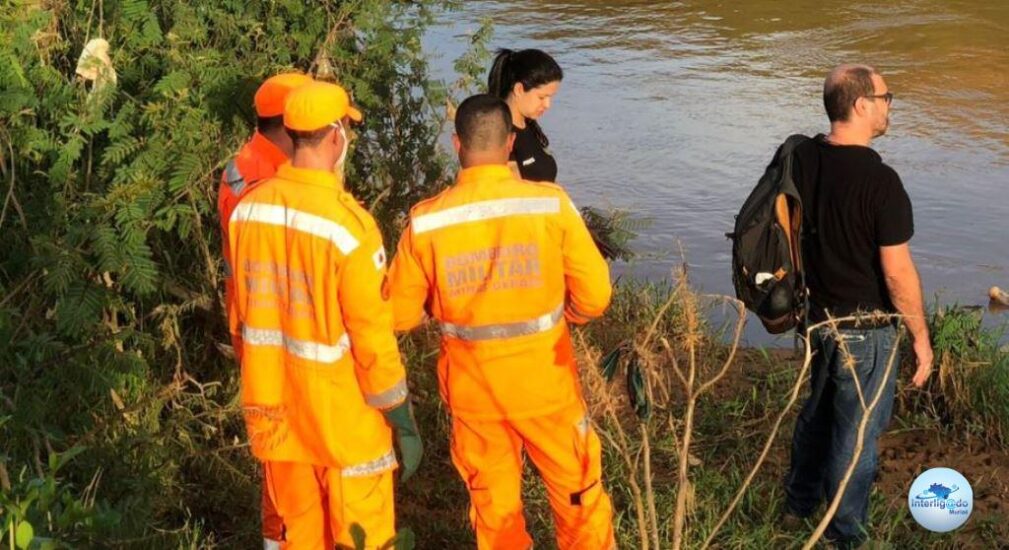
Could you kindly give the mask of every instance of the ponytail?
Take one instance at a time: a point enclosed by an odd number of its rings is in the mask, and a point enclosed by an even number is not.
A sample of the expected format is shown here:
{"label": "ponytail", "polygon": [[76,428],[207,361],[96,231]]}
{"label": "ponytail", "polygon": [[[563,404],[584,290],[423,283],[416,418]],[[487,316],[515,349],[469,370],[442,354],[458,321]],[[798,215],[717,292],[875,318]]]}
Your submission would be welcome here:
{"label": "ponytail", "polygon": [[499,49],[496,55],[489,74],[488,81],[488,93],[502,99],[507,99],[514,85],[515,78],[509,63],[514,53],[511,49]]}

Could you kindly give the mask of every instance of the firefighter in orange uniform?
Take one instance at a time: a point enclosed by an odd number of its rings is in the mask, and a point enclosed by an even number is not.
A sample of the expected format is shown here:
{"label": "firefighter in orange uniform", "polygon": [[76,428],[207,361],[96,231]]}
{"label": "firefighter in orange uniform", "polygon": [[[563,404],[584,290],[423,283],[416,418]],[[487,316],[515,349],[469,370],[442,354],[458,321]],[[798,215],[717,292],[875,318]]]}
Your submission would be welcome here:
{"label": "firefighter in orange uniform", "polygon": [[[292,142],[283,126],[283,106],[288,93],[295,88],[313,80],[309,76],[298,73],[282,73],[267,79],[258,89],[254,97],[254,104],[257,116],[256,133],[226,165],[219,188],[218,206],[225,260],[225,298],[233,347],[237,355],[241,350],[241,342],[233,312],[233,285],[227,251],[228,241],[228,220],[232,211],[242,195],[259,183],[273,176],[280,164],[287,161],[292,151]],[[276,550],[283,535],[283,526],[279,517],[273,509],[264,485],[261,500],[262,529],[264,540],[264,550]]]}
{"label": "firefighter in orange uniform", "polygon": [[235,311],[241,335],[241,403],[253,454],[264,463],[266,489],[285,526],[280,547],[296,550],[354,546],[353,532],[364,531],[367,548],[379,548],[395,536],[392,473],[397,464],[392,441],[394,434],[401,451],[402,481],[418,468],[423,448],[409,405],[403,368],[393,332],[392,308],[380,289],[386,273],[385,256],[381,235],[373,219],[343,187],[343,168],[348,146],[346,125],[362,118],[340,86],[314,81],[292,90],[286,101],[283,119],[294,145],[291,161],[280,166],[275,176],[244,194],[230,217],[228,232],[235,291]]}
{"label": "firefighter in orange uniform", "polygon": [[581,393],[568,323],[583,323],[604,313],[612,294],[608,269],[570,198],[557,185],[516,180],[506,163],[514,140],[508,107],[501,99],[481,94],[465,100],[457,110],[454,141],[462,166],[455,186],[414,207],[389,272],[397,331],[416,327],[427,313],[440,323],[442,344],[438,367],[440,391],[452,414],[452,459],[471,494],[470,518],[476,532],[478,549],[530,549],[533,543],[525,527],[520,496],[524,449],[546,483],[560,549],[609,550],[615,546],[611,501],[601,485],[601,444],[591,425]]}

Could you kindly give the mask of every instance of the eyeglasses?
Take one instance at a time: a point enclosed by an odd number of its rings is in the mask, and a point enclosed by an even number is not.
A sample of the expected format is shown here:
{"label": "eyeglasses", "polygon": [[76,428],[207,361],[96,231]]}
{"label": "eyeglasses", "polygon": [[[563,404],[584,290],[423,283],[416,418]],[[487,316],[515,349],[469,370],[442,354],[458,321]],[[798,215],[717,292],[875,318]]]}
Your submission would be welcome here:
{"label": "eyeglasses", "polygon": [[894,95],[892,92],[886,92],[888,93],[877,95],[867,95],[861,97],[872,99],[883,99],[889,106],[892,102]]}

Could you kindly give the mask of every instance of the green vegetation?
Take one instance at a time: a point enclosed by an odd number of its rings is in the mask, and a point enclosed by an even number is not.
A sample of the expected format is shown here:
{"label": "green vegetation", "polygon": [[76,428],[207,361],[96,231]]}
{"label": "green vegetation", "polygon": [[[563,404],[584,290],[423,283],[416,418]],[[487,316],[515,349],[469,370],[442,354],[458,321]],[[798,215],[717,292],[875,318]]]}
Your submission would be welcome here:
{"label": "green vegetation", "polygon": [[936,306],[930,320],[937,368],[936,379],[930,390],[907,401],[908,411],[917,413],[923,418],[937,422],[952,439],[963,441],[978,439],[1005,448],[1009,443],[1009,354],[1000,348],[1001,331],[985,330],[982,326],[983,310],[979,307],[967,307],[951,306]]}
{"label": "green vegetation", "polygon": [[[348,85],[366,114],[349,179],[355,195],[370,206],[393,238],[398,214],[448,181],[447,158],[436,151],[448,88],[429,79],[419,40],[439,2],[404,3],[379,0],[325,1],[58,0],[53,2],[6,2],[0,8],[0,228],[4,236],[0,260],[0,464],[3,494],[0,533],[52,538],[61,545],[253,547],[258,513],[256,469],[248,454],[236,408],[237,370],[223,343],[228,341],[222,312],[216,190],[223,163],[251,133],[252,93],[264,78],[286,68],[307,71]],[[115,81],[105,72],[92,82],[74,74],[83,47],[92,38],[108,39]]]}
{"label": "green vegetation", "polygon": [[[392,243],[407,207],[447,183],[451,163],[437,146],[450,96],[477,85],[489,26],[473,35],[473,49],[456,65],[462,76],[453,86],[430,81],[419,40],[434,11],[450,2],[322,1],[55,0],[7,2],[0,11],[0,296],[0,547],[248,548],[258,546],[258,471],[247,450],[237,407],[237,370],[231,357],[222,313],[216,189],[222,164],[250,133],[252,93],[265,76],[294,67],[348,85],[366,114],[348,180],[356,196],[372,208]],[[615,500],[620,547],[670,546],[676,505],[685,509],[683,547],[696,547],[704,540],[754,461],[798,373],[796,360],[782,353],[743,350],[728,367],[725,378],[697,402],[689,464],[689,490],[680,494],[678,476],[686,400],[677,393],[672,357],[687,365],[690,346],[695,346],[699,374],[709,379],[730,356],[719,327],[705,326],[703,314],[711,305],[678,285],[623,282],[606,319],[577,331],[589,400],[606,443],[606,482]],[[977,467],[1003,467],[1008,423],[1009,360],[969,314],[952,308],[936,314],[932,321],[942,370],[930,392],[902,392],[897,435],[938,433],[995,461]],[[437,394],[433,363],[438,348],[436,333],[426,330],[401,339],[428,453],[420,474],[399,491],[400,525],[412,528],[418,548],[471,548],[464,489],[449,460],[447,416]],[[787,532],[777,523],[791,416],[787,416],[765,464],[717,540],[723,548],[775,548],[799,544],[812,531]],[[952,538],[925,534],[909,520],[899,491],[913,472],[884,470],[901,460],[896,455],[885,458],[883,479],[872,510],[878,535],[902,547],[945,547]],[[643,424],[627,406],[623,377],[603,383],[591,366],[621,343],[639,355],[655,405]],[[83,45],[96,36],[108,39],[117,82],[86,80],[74,74]],[[526,489],[530,526],[539,545],[550,547],[550,518],[542,486],[531,477]],[[968,536],[982,546],[1006,538],[1005,517],[993,507],[979,509]],[[1006,496],[1005,488],[990,479],[982,492],[992,503]],[[610,227],[621,238],[619,221]]]}

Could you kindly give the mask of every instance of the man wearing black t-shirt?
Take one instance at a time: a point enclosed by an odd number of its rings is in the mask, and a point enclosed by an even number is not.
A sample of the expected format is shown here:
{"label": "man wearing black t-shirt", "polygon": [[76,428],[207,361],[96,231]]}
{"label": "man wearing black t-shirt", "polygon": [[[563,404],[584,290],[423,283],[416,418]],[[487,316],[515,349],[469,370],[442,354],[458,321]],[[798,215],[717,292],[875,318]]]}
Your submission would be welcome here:
{"label": "man wearing black t-shirt", "polygon": [[[834,69],[824,82],[824,102],[831,125],[830,133],[801,144],[795,151],[794,177],[805,209],[804,257],[810,296],[810,324],[869,311],[900,313],[912,337],[917,364],[912,383],[920,388],[931,374],[933,353],[925,320],[920,280],[908,244],[913,234],[912,206],[899,177],[870,146],[871,140],[886,133],[892,97],[882,77],[871,66],[843,65]],[[882,383],[883,395],[869,418],[863,449],[826,535],[839,548],[854,548],[866,540],[868,502],[877,462],[877,440],[889,421],[894,397],[896,372],[885,372],[896,338],[896,327],[888,321],[839,323],[837,332],[827,327],[814,331],[810,338],[814,355],[811,370],[811,394],[797,419],[786,486],[788,514],[809,518],[824,499],[831,502],[852,460],[864,403],[869,404]],[[845,364],[847,354],[855,361]]]}

